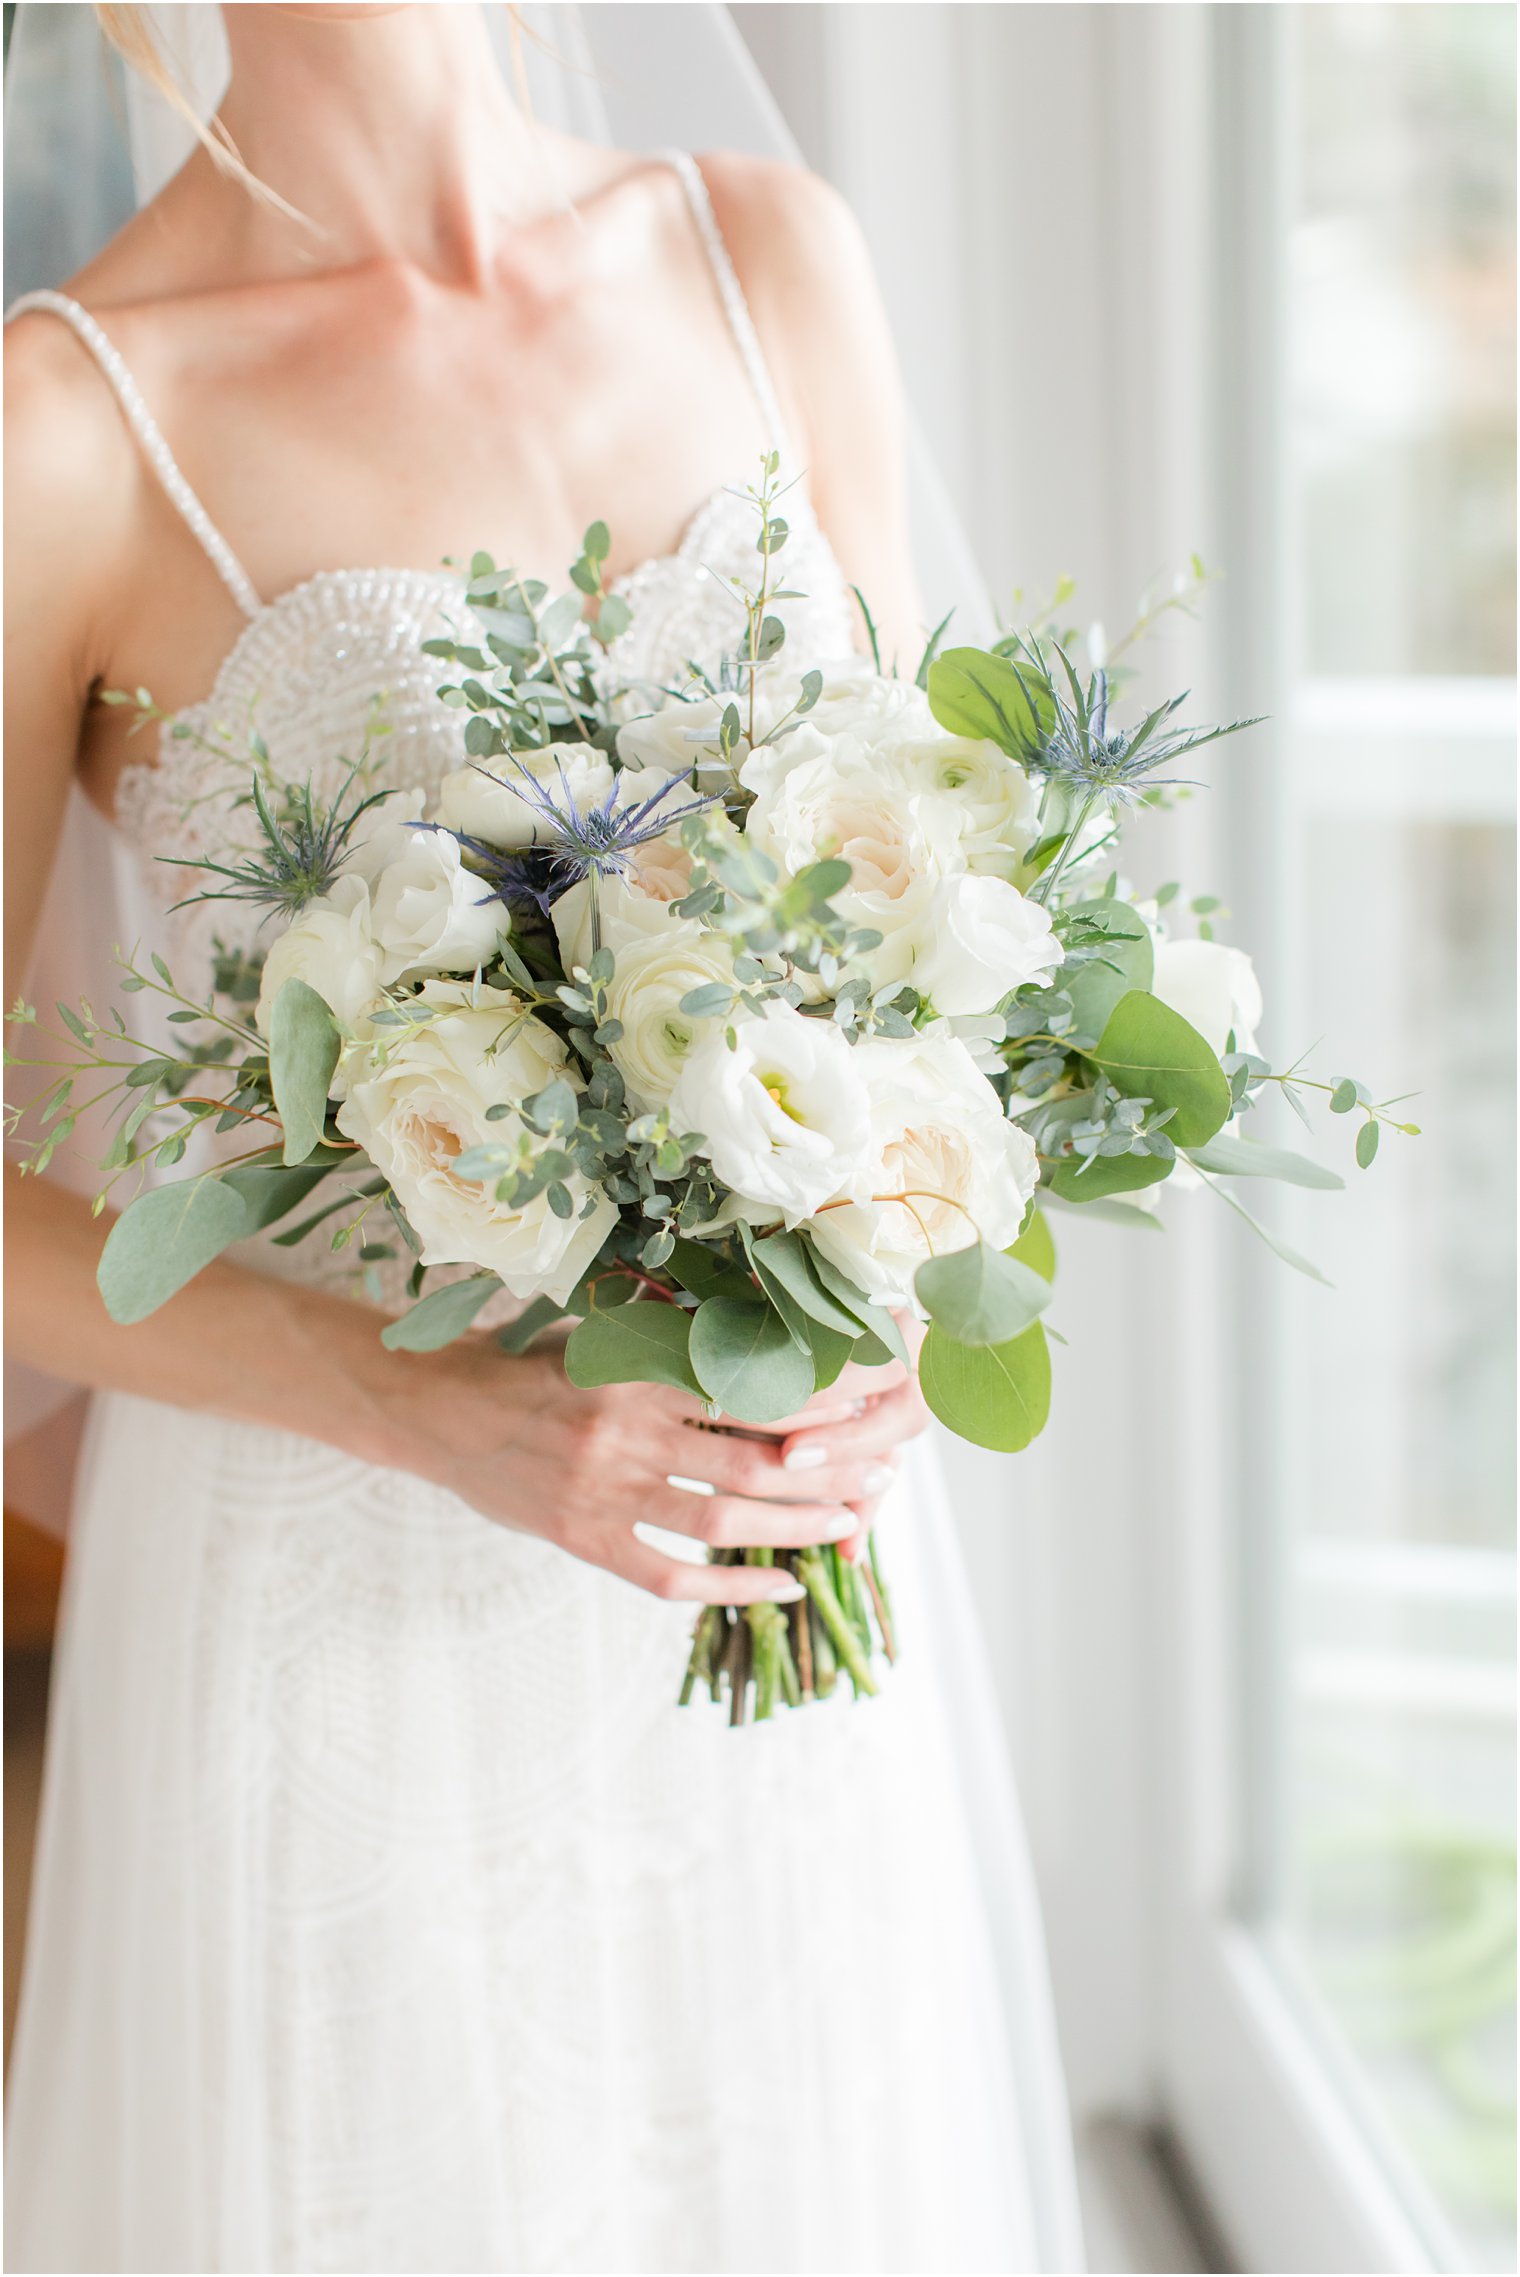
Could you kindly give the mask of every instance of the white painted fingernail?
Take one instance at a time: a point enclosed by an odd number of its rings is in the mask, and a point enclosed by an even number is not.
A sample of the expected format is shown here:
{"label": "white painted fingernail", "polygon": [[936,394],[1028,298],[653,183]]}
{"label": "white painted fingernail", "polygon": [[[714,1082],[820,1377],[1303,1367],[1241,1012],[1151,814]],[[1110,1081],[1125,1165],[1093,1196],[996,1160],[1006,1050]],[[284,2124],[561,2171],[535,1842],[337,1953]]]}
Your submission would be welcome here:
{"label": "white painted fingernail", "polygon": [[778,1603],[791,1603],[799,1601],[808,1594],[803,1585],[793,1580],[775,1582],[768,1589],[767,1596],[770,1601]]}
{"label": "white painted fingernail", "polygon": [[813,1442],[805,1442],[793,1448],[784,1456],[783,1467],[789,1471],[803,1471],[825,1466],[829,1460],[828,1449]]}
{"label": "white painted fingernail", "polygon": [[847,1508],[842,1508],[829,1520],[829,1532],[827,1538],[834,1541],[846,1540],[859,1529],[860,1521],[858,1514]]}
{"label": "white painted fingernail", "polygon": [[866,1470],[864,1482],[866,1490],[871,1493],[883,1492],[894,1482],[895,1473],[891,1467],[875,1463]]}

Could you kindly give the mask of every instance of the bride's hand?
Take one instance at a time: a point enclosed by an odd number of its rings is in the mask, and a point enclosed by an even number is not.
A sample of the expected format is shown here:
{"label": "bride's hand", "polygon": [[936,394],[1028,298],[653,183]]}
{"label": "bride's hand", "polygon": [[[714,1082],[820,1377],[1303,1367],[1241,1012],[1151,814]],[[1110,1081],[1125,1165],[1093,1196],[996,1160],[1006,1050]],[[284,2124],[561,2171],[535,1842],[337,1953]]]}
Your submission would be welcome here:
{"label": "bride's hand", "polygon": [[565,1378],[560,1352],[551,1348],[507,1361],[489,1336],[463,1339],[435,1355],[406,1355],[407,1381],[396,1373],[389,1422],[401,1435],[393,1459],[453,1491],[488,1519],[541,1537],[663,1598],[734,1604],[794,1599],[802,1592],[791,1578],[762,1567],[695,1564],[667,1555],[634,1533],[636,1520],[715,1547],[854,1544],[893,1475],[892,1458],[902,1442],[922,1428],[923,1412],[912,1376],[902,1367],[850,1371],[797,1416],[750,1436],[709,1428],[699,1402],[673,1389],[642,1383],[580,1391]]}

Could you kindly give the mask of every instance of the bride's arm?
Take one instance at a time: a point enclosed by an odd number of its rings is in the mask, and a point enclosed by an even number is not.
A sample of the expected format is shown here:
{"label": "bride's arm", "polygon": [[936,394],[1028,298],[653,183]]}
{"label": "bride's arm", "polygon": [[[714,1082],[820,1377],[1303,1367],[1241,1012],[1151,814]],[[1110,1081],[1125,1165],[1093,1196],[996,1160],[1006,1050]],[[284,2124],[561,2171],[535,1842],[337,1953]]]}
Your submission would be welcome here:
{"label": "bride's arm", "polygon": [[[902,1385],[856,1416],[840,1393],[811,1411],[796,1439],[760,1444],[691,1431],[696,1403],[642,1384],[589,1395],[570,1387],[553,1352],[508,1359],[489,1337],[471,1338],[432,1356],[386,1352],[373,1310],[218,1262],[144,1324],[119,1328],[105,1313],[94,1278],[109,1219],[92,1220],[85,1201],[49,1183],[8,1173],[6,1264],[7,1342],[17,1356],[66,1379],[299,1433],[447,1486],[492,1520],[535,1533],[658,1594],[738,1601],[779,1592],[764,1570],[689,1566],[667,1559],[632,1534],[635,1516],[716,1543],[787,1544],[851,1536],[859,1521],[848,1507],[880,1492],[882,1456],[916,1426],[915,1392]],[[108,424],[29,352],[8,359],[6,522],[6,964],[12,1000],[25,972],[66,805],[85,704],[96,677],[121,671],[109,650],[113,605],[143,553],[135,469]],[[670,1488],[671,1475],[706,1480],[716,1491],[703,1499]],[[789,1468],[785,1456],[801,1448],[812,1460]]]}
{"label": "bride's arm", "polygon": [[702,159],[721,230],[730,249],[805,464],[818,517],[848,578],[864,594],[879,632],[884,665],[912,676],[920,658],[925,632],[908,546],[902,401],[895,352],[865,241],[853,213],[837,192],[814,175],[776,162],[724,154]]}

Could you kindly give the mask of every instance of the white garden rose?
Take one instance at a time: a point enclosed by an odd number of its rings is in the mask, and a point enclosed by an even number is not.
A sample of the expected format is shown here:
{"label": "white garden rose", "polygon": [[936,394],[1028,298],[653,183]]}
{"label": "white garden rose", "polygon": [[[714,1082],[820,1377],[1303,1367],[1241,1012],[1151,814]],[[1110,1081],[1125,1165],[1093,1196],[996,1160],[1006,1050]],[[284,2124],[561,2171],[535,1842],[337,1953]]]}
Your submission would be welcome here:
{"label": "white garden rose", "polygon": [[827,741],[805,725],[773,754],[758,751],[744,767],[741,780],[758,794],[748,817],[748,839],[791,876],[818,860],[837,857],[850,863],[851,882],[833,897],[835,907],[851,926],[875,928],[884,938],[868,959],[877,986],[908,978],[916,945],[928,923],[938,881],[963,867],[955,821],[946,800],[916,784],[911,771],[872,751],[856,736]]}
{"label": "white garden rose", "polygon": [[870,1297],[892,1305],[911,1301],[914,1273],[929,1258],[965,1248],[979,1237],[1001,1250],[1014,1241],[1039,1175],[1035,1148],[1027,1133],[1007,1120],[997,1096],[960,1043],[942,1035],[904,1040],[877,1039],[858,1045],[853,1056],[868,1093],[873,1157],[866,1187],[857,1196],[821,1209],[809,1229],[821,1252]]}
{"label": "white garden rose", "polygon": [[582,739],[466,765],[448,774],[440,785],[435,817],[446,829],[463,833],[505,850],[553,843],[557,832],[530,795],[524,795],[524,778],[538,785],[562,810],[569,803],[579,810],[602,805],[613,789],[616,777],[606,754]]}
{"label": "white garden rose", "polygon": [[779,1215],[789,1227],[806,1218],[825,1201],[851,1189],[870,1159],[870,1118],[856,1053],[830,1021],[807,1018],[785,1004],[770,1004],[764,1014],[734,1023],[735,1045],[730,1048],[725,1025],[699,1040],[687,1054],[672,1097],[671,1116],[678,1129],[704,1133],[701,1149],[718,1177],[757,1221]]}
{"label": "white garden rose", "polygon": [[[908,733],[936,734],[926,693],[912,680],[878,674],[865,658],[854,657],[818,666],[824,684],[815,702],[803,716],[809,725],[826,736],[856,732],[869,734],[878,722],[900,723]],[[763,737],[794,710],[802,695],[802,673],[773,667],[761,673],[757,693],[757,729]]]}
{"label": "white garden rose", "polygon": [[695,989],[716,983],[733,984],[733,950],[722,935],[662,910],[662,923],[645,934],[628,936],[616,950],[613,976],[607,987],[608,1015],[622,1024],[623,1036],[609,1048],[634,1104],[645,1112],[668,1104],[687,1056],[699,1038],[712,1031],[713,1021],[682,1012],[681,999]]}
{"label": "white garden rose", "polygon": [[524,1129],[516,1112],[494,1122],[486,1117],[492,1105],[516,1107],[557,1077],[580,1080],[562,1044],[541,1021],[520,1013],[514,997],[466,983],[431,981],[420,992],[419,1003],[434,1009],[435,1017],[373,1045],[352,1047],[342,1066],[350,1089],[337,1117],[340,1129],[363,1148],[394,1189],[429,1265],[468,1264],[496,1272],[512,1295],[525,1300],[540,1293],[561,1304],[594,1259],[616,1218],[615,1206],[602,1194],[588,1217],[580,1215],[589,1187],[576,1173],[564,1180],[576,1207],[568,1219],[556,1217],[544,1192],[519,1208],[496,1201],[492,1184],[462,1180],[452,1168],[460,1154],[479,1144],[511,1143]]}
{"label": "white garden rose", "polygon": [[287,981],[298,977],[328,1004],[340,1028],[353,1036],[382,994],[382,954],[371,929],[369,892],[362,878],[341,871],[328,894],[310,902],[270,947],[265,961],[255,1019],[260,1032],[267,1035],[274,1001]]}
{"label": "white garden rose", "polygon": [[1232,1030],[1239,1050],[1253,1053],[1264,1007],[1260,987],[1250,955],[1234,946],[1198,939],[1156,941],[1152,992],[1190,1023],[1216,1054],[1223,1054]]}
{"label": "white garden rose", "polygon": [[1029,982],[1048,983],[1064,957],[1045,910],[1000,877],[969,873],[944,881],[937,889],[914,956],[909,978],[937,1013],[949,1017],[987,1013],[1012,991]]}
{"label": "white garden rose", "polygon": [[510,931],[509,913],[481,879],[465,868],[458,842],[448,832],[424,825],[399,830],[371,888],[372,926],[383,955],[386,982],[474,971],[494,957],[498,937]]}

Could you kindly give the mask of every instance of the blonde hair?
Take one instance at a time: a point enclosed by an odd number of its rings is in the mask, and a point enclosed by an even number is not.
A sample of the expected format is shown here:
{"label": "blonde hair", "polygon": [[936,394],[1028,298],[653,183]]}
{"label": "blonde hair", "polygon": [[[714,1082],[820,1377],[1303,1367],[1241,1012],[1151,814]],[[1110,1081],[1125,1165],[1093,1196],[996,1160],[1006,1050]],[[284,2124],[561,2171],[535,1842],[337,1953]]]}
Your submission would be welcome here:
{"label": "blonde hair", "polygon": [[316,225],[250,170],[217,115],[204,121],[161,48],[143,5],[97,5],[94,11],[103,36],[122,59],[188,125],[217,168],[227,178],[237,182],[258,201],[309,228]]}
{"label": "blonde hair", "polygon": [[[128,66],[184,120],[220,172],[243,187],[253,198],[310,229],[319,227],[251,171],[217,115],[204,121],[160,46],[144,6],[96,4],[94,12],[104,38]],[[525,24],[519,6],[507,0],[511,67],[519,106],[530,122],[535,124],[523,49],[524,35],[551,57],[555,52],[534,28]]]}

